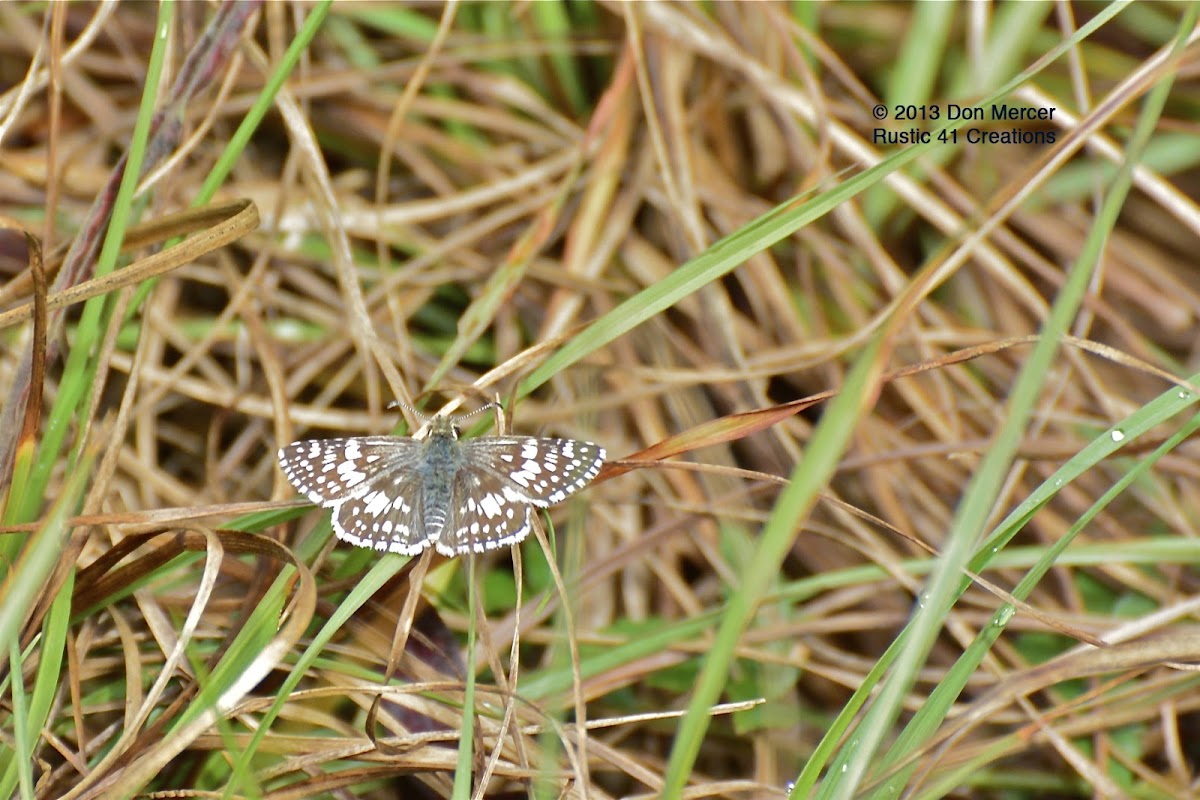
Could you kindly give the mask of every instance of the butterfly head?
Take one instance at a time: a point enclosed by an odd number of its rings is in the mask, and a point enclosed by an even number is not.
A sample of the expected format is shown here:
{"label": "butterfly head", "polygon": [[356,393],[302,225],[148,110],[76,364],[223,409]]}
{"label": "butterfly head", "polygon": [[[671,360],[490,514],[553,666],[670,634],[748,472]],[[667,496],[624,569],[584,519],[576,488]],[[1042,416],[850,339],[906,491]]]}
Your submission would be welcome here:
{"label": "butterfly head", "polygon": [[439,415],[422,420],[429,424],[429,436],[438,436],[447,437],[458,440],[461,431],[455,417]]}

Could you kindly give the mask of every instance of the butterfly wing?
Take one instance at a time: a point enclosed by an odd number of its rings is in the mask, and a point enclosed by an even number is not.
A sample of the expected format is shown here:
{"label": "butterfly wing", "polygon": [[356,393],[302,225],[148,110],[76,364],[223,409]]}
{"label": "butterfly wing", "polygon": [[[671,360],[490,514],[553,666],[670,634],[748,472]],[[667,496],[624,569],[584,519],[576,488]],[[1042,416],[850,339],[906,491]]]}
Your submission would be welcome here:
{"label": "butterfly wing", "polygon": [[559,502],[588,483],[597,475],[606,453],[599,445],[574,440],[527,437],[484,437],[460,442],[464,452],[463,464],[453,483],[450,504],[453,514],[435,542],[438,551],[449,556],[471,552],[481,552],[520,543],[531,530],[531,506],[545,507]]}
{"label": "butterfly wing", "polygon": [[434,542],[438,552],[450,557],[471,552],[482,552],[518,543],[526,537],[531,529],[531,510],[527,502],[513,496],[495,474],[473,463],[460,469],[452,484],[449,505],[452,512]]}
{"label": "butterfly wing", "polygon": [[401,472],[383,481],[387,485],[369,491],[365,494],[348,499],[335,506],[332,518],[335,534],[341,539],[357,546],[407,555],[417,555],[428,547],[431,540],[423,523],[425,503],[422,483],[419,475]]}
{"label": "butterfly wing", "polygon": [[407,554],[417,554],[429,544],[423,526],[413,521],[422,519],[423,490],[420,471],[412,469],[420,458],[422,442],[407,437],[371,436],[337,439],[297,441],[279,450],[278,458],[285,475],[296,488],[317,505],[333,508],[332,522],[338,537],[358,546]]}
{"label": "butterfly wing", "polygon": [[461,442],[466,454],[465,462],[475,469],[487,473],[503,486],[505,495],[542,508],[559,503],[594,479],[599,472],[606,455],[605,448],[595,443],[569,439],[529,437],[494,436],[468,440]]}
{"label": "butterfly wing", "polygon": [[313,502],[324,507],[330,507],[353,497],[360,497],[375,489],[393,473],[406,471],[420,455],[421,442],[406,437],[371,436],[336,439],[297,441],[278,451],[279,462],[288,480]]}

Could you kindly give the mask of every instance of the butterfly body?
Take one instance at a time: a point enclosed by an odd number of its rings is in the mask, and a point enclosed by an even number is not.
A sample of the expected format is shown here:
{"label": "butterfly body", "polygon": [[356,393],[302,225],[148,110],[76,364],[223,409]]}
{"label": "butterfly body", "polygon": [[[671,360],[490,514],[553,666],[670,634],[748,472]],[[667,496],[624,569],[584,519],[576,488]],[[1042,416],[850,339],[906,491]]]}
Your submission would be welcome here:
{"label": "butterfly body", "polygon": [[425,457],[417,460],[414,468],[424,492],[423,500],[425,535],[427,539],[439,537],[447,524],[454,486],[462,465],[462,449],[455,437],[436,432],[431,434],[424,445]]}
{"label": "butterfly body", "polygon": [[423,438],[372,436],[295,442],[279,450],[279,462],[290,482],[316,504],[333,509],[333,526],[338,537],[358,546],[415,556],[431,545],[447,556],[493,549],[521,542],[531,529],[531,507],[543,508],[562,501],[596,477],[606,455],[603,446],[569,439],[510,436],[491,436],[459,441],[458,430],[448,417],[433,417],[429,434]]}

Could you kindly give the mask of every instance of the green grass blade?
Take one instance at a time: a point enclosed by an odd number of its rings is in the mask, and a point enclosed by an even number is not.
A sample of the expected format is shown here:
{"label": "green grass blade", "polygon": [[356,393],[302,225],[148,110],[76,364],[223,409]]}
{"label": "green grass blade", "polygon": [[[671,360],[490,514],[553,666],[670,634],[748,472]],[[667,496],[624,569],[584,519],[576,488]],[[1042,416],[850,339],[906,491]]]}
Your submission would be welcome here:
{"label": "green grass blade", "polygon": [[[860,796],[859,786],[870,770],[880,768],[876,752],[899,713],[901,704],[934,642],[944,627],[944,617],[956,598],[978,534],[993,506],[1044,384],[1063,335],[1078,312],[1096,266],[1131,185],[1134,166],[1159,117],[1169,89],[1170,80],[1162,82],[1149,97],[1130,147],[1131,155],[1117,181],[1112,186],[1097,221],[1055,301],[1040,338],[1014,383],[1003,425],[967,489],[939,562],[905,635],[906,644],[895,663],[893,673],[853,736],[857,745],[831,769],[839,776],[820,792],[819,797],[848,798]],[[876,797],[898,797],[904,782],[894,781]],[[949,697],[942,699],[947,708]]]}

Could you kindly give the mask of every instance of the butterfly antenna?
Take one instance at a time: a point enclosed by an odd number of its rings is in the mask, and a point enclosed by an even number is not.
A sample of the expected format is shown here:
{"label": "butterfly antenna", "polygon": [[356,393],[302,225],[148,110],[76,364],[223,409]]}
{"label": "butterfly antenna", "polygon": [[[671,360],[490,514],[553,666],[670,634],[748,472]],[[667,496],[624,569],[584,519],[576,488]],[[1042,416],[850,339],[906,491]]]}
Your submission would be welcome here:
{"label": "butterfly antenna", "polygon": [[450,415],[444,415],[439,412],[433,415],[429,415],[401,400],[397,399],[387,404],[389,409],[399,407],[409,412],[424,425],[432,425],[440,418],[448,418],[453,424],[493,409],[497,412],[497,421],[499,424],[499,415],[503,412],[503,408],[498,402],[490,401],[481,407],[466,413]]}
{"label": "butterfly antenna", "polygon": [[433,417],[429,415],[401,400],[397,399],[390,402],[387,406],[388,409],[399,407],[407,411],[419,420],[422,424],[431,424],[433,421]]}
{"label": "butterfly antenna", "polygon": [[502,407],[496,402],[488,402],[488,403],[472,411],[461,414],[455,415],[455,420],[464,420],[469,418],[486,412],[495,409],[498,411],[502,411]]}

